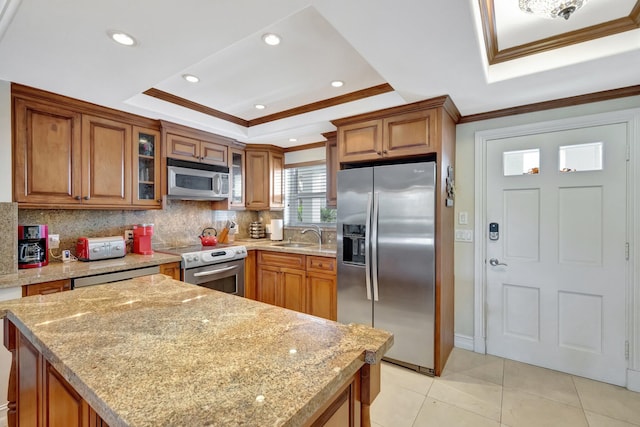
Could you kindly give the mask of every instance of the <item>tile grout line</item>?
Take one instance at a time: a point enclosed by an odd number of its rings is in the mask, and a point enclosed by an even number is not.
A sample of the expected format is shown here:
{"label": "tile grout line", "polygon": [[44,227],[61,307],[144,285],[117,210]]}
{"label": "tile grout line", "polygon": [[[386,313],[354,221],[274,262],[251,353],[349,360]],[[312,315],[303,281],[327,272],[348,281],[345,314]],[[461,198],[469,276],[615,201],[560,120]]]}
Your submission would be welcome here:
{"label": "tile grout line", "polygon": [[586,424],[588,426],[590,426],[589,420],[586,416],[586,412],[583,404],[581,395],[580,394],[577,389],[577,386],[575,382],[575,377],[574,375],[570,375],[573,386],[577,396],[580,404],[580,408]]}

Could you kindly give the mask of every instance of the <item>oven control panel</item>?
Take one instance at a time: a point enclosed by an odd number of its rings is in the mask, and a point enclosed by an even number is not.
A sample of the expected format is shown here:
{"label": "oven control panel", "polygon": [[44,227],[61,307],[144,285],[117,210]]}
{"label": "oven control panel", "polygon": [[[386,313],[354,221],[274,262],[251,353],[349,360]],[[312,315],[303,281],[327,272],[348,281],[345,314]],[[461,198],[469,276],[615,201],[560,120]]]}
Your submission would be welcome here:
{"label": "oven control panel", "polygon": [[247,249],[243,246],[233,246],[235,247],[214,248],[182,254],[183,268],[188,269],[202,266],[211,265],[233,260],[241,259],[247,257]]}

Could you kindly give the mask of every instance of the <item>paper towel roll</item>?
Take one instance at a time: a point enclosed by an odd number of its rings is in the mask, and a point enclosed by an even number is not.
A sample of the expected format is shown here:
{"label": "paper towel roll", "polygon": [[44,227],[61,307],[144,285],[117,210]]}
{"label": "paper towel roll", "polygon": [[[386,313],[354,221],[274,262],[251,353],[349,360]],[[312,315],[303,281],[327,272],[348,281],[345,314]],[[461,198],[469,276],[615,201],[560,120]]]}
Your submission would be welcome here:
{"label": "paper towel roll", "polygon": [[281,219],[272,219],[270,224],[271,232],[271,240],[283,240],[283,220]]}

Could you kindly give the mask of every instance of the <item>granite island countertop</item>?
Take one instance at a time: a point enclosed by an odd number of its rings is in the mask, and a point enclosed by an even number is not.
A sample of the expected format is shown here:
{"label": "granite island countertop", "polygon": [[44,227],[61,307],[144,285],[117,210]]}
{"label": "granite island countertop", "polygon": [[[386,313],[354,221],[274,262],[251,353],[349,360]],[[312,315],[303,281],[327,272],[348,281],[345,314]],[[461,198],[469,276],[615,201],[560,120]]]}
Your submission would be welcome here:
{"label": "granite island countertop", "polygon": [[29,297],[0,303],[0,314],[6,315],[78,392],[110,426],[195,426],[199,425],[298,426],[308,420],[365,362],[378,363],[394,341],[390,333],[360,325],[345,325],[173,280],[163,275],[152,275],[117,283],[90,287],[50,295]]}

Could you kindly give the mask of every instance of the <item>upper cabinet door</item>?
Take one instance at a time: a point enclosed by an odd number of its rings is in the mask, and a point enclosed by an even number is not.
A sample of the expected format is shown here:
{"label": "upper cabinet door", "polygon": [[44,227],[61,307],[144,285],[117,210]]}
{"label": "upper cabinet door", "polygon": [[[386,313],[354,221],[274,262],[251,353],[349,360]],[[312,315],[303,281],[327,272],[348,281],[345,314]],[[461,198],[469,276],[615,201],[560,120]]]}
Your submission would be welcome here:
{"label": "upper cabinet door", "polygon": [[161,207],[161,192],[160,139],[160,133],[158,130],[133,126],[133,191],[133,204],[136,205],[152,207]]}
{"label": "upper cabinet door", "polygon": [[338,136],[339,158],[339,163],[350,162],[354,162],[379,159],[382,155],[382,120],[370,120],[342,126],[338,128]]}
{"label": "upper cabinet door", "polygon": [[336,207],[337,203],[337,173],[339,169],[337,142],[336,131],[329,134],[322,134],[327,137],[326,148],[326,207]]}
{"label": "upper cabinet door", "polygon": [[81,114],[52,105],[16,98],[14,108],[14,201],[25,204],[80,204],[81,186]]}
{"label": "upper cabinet door", "polygon": [[168,133],[166,137],[167,139],[166,143],[167,147],[167,157],[175,159],[198,162],[200,161],[201,154],[200,149],[200,141],[196,139],[174,134]]}
{"label": "upper cabinet door", "polygon": [[200,160],[203,163],[219,165],[223,166],[227,166],[228,150],[228,146],[206,141],[201,141],[201,146],[200,151],[201,155]]}
{"label": "upper cabinet door", "polygon": [[284,209],[284,155],[277,153],[270,153],[271,194],[270,199],[270,209]]}
{"label": "upper cabinet door", "polygon": [[108,119],[83,114],[82,134],[83,144],[83,171],[85,175],[82,202],[86,204],[107,205],[130,205],[132,201],[132,144],[131,140],[132,130],[131,125]]}
{"label": "upper cabinet door", "polygon": [[246,150],[246,164],[247,168],[246,183],[246,208],[253,210],[269,209],[269,199],[270,195],[269,188],[269,155],[268,151],[260,151]]}
{"label": "upper cabinet door", "polygon": [[383,147],[382,156],[396,157],[409,156],[433,153],[437,151],[439,147],[436,132],[437,109],[431,109],[391,117],[383,119]]}

